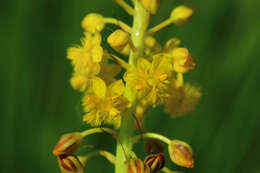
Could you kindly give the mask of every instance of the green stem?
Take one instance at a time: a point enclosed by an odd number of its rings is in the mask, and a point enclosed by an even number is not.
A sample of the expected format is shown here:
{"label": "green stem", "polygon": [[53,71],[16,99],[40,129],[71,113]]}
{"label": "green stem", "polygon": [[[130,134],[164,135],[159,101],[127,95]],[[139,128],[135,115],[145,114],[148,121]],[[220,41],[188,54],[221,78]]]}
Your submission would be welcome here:
{"label": "green stem", "polygon": [[86,130],[82,132],[81,133],[83,137],[85,137],[92,134],[97,133],[107,133],[111,135],[113,137],[117,137],[118,135],[119,134],[115,131],[111,129],[107,128],[91,128],[93,129]]}
{"label": "green stem", "polygon": [[128,26],[128,25],[121,21],[120,20],[108,17],[107,17],[102,20],[106,23],[108,23],[112,24],[117,25],[125,31],[129,33],[133,32],[132,31],[131,27]]}
{"label": "green stem", "polygon": [[152,35],[164,28],[171,24],[172,24],[172,20],[170,19],[171,18],[167,19],[161,23],[154,27],[150,29],[149,29],[148,33]]}
{"label": "green stem", "polygon": [[[132,148],[133,144],[132,138],[134,130],[134,120],[133,115],[136,109],[136,100],[135,95],[132,91],[130,87],[126,84],[126,90],[124,95],[132,104],[131,108],[126,111],[122,118],[120,133],[120,136],[118,140],[117,145],[116,158],[115,173],[127,173],[128,167],[127,163],[130,156],[132,152]],[[135,68],[136,66],[137,59],[143,55],[144,49],[144,39],[146,34],[146,30],[149,23],[149,13],[142,7],[141,3],[137,0],[133,0],[134,6],[134,17],[133,26],[132,30],[131,35],[132,42],[135,48],[135,49],[131,51],[129,59],[129,64],[131,68]]]}
{"label": "green stem", "polygon": [[166,143],[167,144],[168,144],[172,141],[170,139],[162,135],[156,133],[152,133],[148,132],[150,133],[144,133],[136,136],[132,139],[133,143],[135,143],[139,141],[140,139],[145,138],[151,138],[159,140]]}
{"label": "green stem", "polygon": [[135,12],[134,16],[133,27],[132,31],[131,36],[132,41],[135,47],[135,51],[131,51],[129,60],[129,64],[133,64],[134,67],[136,64],[137,59],[142,56],[143,56],[144,48],[144,40],[146,35],[146,31],[149,24],[150,15],[149,14],[143,7],[139,0],[134,0]]}

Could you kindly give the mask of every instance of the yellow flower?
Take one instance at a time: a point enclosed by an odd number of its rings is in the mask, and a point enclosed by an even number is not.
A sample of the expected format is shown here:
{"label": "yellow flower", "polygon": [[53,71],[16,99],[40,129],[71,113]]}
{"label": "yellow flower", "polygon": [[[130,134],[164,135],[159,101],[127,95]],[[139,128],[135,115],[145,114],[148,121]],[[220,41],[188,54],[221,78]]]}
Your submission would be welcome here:
{"label": "yellow flower", "polygon": [[180,40],[176,38],[171,38],[173,39],[168,40],[165,45],[163,49],[163,52],[166,53],[171,60],[173,62],[171,62],[173,66],[173,70],[178,73],[184,73],[189,71],[195,68],[195,63],[192,56],[189,52],[187,48],[182,48],[178,47],[180,43]]}
{"label": "yellow flower", "polygon": [[192,111],[199,100],[201,95],[201,92],[199,87],[193,86],[189,84],[186,84],[182,87],[176,88],[173,84],[169,90],[169,97],[163,101],[166,107],[166,111],[170,113],[172,117],[180,116],[188,113]]}
{"label": "yellow flower", "polygon": [[105,27],[105,23],[103,19],[103,16],[99,14],[93,13],[91,13],[86,16],[85,17],[82,22],[81,24],[83,29],[88,32],[92,33],[99,32]]}
{"label": "yellow flower", "polygon": [[150,62],[147,60],[143,58],[139,58],[137,62],[137,68],[132,70],[127,71],[124,76],[125,81],[129,84],[132,89],[136,94],[139,99],[141,99],[144,104],[148,103],[151,104],[155,105],[159,103],[160,103],[161,99],[166,96],[165,92],[167,88],[168,83],[172,76],[172,71],[171,73],[172,68],[171,63],[170,63],[168,58],[167,58],[162,55],[156,55],[152,62]]}
{"label": "yellow flower", "polygon": [[105,50],[104,55],[100,64],[101,68],[101,70],[98,76],[102,78],[105,82],[109,84],[115,80],[116,75],[118,75],[121,70],[122,70],[120,65],[110,62],[112,61],[112,59],[108,52],[107,53]]}
{"label": "yellow flower", "polygon": [[124,92],[125,88],[123,83],[122,80],[118,80],[112,83],[108,86],[106,86],[105,82],[101,79],[97,77],[96,78],[92,80],[92,90],[93,92],[88,93],[84,96],[83,101],[84,110],[86,113],[83,118],[83,122],[84,121],[94,126],[98,126],[102,124],[102,122],[109,124],[112,124],[118,127],[120,126],[121,113],[126,109],[128,105],[128,101],[122,96]]}
{"label": "yellow flower", "polygon": [[89,34],[91,33],[85,33],[85,37],[81,40],[82,45],[69,48],[68,51],[67,55],[68,59],[70,59],[73,66],[74,72],[71,81],[73,88],[83,91],[87,88],[87,84],[89,80],[93,79],[100,71],[100,67],[99,63],[102,59],[103,55],[103,48],[100,46],[101,42],[101,37],[99,33]]}
{"label": "yellow flower", "polygon": [[183,73],[188,71],[194,69],[195,65],[195,64],[192,57],[187,48],[176,48],[172,50],[173,63],[173,67],[175,72]]}

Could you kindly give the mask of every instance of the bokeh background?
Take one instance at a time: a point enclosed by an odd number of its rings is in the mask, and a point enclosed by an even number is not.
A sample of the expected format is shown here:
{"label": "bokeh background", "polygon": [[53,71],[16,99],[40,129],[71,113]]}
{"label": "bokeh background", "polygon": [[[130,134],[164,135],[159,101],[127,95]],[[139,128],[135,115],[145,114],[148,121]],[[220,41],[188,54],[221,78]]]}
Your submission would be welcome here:
{"label": "bokeh background", "polygon": [[[171,37],[179,37],[182,41],[182,45],[190,49],[197,63],[197,68],[184,77],[188,81],[201,86],[203,94],[195,112],[181,118],[171,119],[168,114],[163,112],[163,108],[149,109],[144,129],[164,134],[171,138],[183,139],[192,145],[195,155],[195,168],[190,170],[181,168],[168,161],[167,166],[172,169],[195,173],[231,173],[240,172],[251,173],[260,172],[260,135],[260,116],[259,112],[260,80],[258,69],[260,61],[259,53],[260,37],[260,0],[187,0],[183,1],[175,0],[162,0],[158,15],[153,16],[151,26],[167,18],[172,8],[178,4],[187,4],[195,7],[196,12],[192,21],[188,24],[181,27],[171,26],[156,35],[161,44]],[[60,172],[55,158],[52,154],[52,150],[59,137],[65,133],[84,129],[89,127],[81,122],[80,103],[81,95],[72,89],[69,83],[72,67],[66,57],[66,48],[74,44],[78,44],[82,33],[80,22],[85,15],[90,12],[101,12],[104,16],[117,17],[131,25],[131,17],[127,16],[122,9],[109,0],[9,0],[0,2],[0,32],[1,44],[0,91],[1,95],[0,104],[0,127],[1,131],[0,142],[1,153],[0,162],[0,172],[4,173],[27,172],[47,173],[52,172]],[[97,148],[104,148],[114,152],[115,143],[109,136],[100,134],[89,137],[85,142],[86,150],[90,150],[88,145],[93,145]],[[113,172],[113,167],[102,158],[97,157],[90,161],[85,171],[98,173]],[[104,35],[108,34],[114,28],[110,26],[105,29]],[[142,153],[144,145],[137,145],[137,151]]]}

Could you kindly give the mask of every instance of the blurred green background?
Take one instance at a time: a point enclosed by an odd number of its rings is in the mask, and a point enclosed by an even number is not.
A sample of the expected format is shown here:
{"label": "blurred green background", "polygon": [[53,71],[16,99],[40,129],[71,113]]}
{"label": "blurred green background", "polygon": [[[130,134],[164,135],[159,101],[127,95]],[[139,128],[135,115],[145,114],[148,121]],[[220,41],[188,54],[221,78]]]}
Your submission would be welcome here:
{"label": "blurred green background", "polygon": [[[171,138],[183,139],[192,145],[195,155],[195,168],[188,170],[177,167],[168,160],[167,167],[185,172],[200,173],[229,173],[240,172],[251,173],[260,172],[260,141],[259,137],[260,127],[259,101],[260,95],[260,79],[258,69],[260,61],[259,53],[260,37],[260,0],[187,0],[183,1],[175,0],[161,0],[161,7],[157,15],[153,17],[151,25],[158,23],[167,17],[173,7],[178,4],[187,4],[195,7],[195,14],[193,20],[187,25],[181,27],[171,26],[156,35],[161,44],[171,37],[179,37],[182,41],[182,46],[189,48],[193,55],[198,67],[192,72],[185,76],[186,80],[201,86],[203,94],[195,112],[182,118],[172,119],[161,109],[149,109],[144,130],[153,131],[164,134]],[[27,172],[36,172],[40,173],[53,172],[60,172],[55,158],[52,154],[52,150],[58,139],[64,133],[81,130],[88,127],[81,122],[80,105],[80,94],[72,89],[69,83],[72,67],[66,58],[66,48],[74,44],[78,44],[82,33],[80,22],[85,15],[90,12],[101,12],[104,16],[117,17],[130,24],[132,18],[127,16],[122,9],[109,0],[11,0],[1,1],[0,12],[1,63],[0,72],[1,79],[0,90],[1,94],[0,109],[1,133],[0,144],[1,148],[0,167],[0,173]],[[109,136],[100,134],[88,137],[85,145],[92,144],[97,148],[104,148],[114,152],[115,143]],[[102,158],[97,157],[89,162],[85,171],[98,173],[113,172],[113,167]],[[137,150],[142,152],[144,146],[138,145]],[[104,32],[109,33],[109,28]]]}

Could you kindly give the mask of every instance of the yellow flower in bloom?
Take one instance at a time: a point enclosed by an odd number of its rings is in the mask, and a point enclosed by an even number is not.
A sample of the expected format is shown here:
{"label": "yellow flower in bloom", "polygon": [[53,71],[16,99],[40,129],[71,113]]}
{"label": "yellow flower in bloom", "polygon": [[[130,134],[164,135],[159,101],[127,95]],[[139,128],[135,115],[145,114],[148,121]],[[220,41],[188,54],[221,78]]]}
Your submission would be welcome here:
{"label": "yellow flower in bloom", "polygon": [[81,24],[82,28],[86,31],[92,33],[99,32],[105,27],[105,23],[103,19],[103,16],[99,14],[93,13],[91,13],[87,15],[83,20]]}
{"label": "yellow flower in bloom", "polygon": [[170,78],[172,77],[172,73],[171,72],[172,68],[171,63],[170,63],[168,58],[167,58],[162,55],[159,55],[154,58],[152,62],[150,62],[147,60],[143,58],[139,58],[137,62],[137,68],[132,70],[127,71],[124,76],[125,81],[130,85],[132,89],[136,94],[139,99],[141,99],[144,104],[148,103],[151,104],[155,105],[159,103],[163,97],[168,96],[165,92],[169,83]]}
{"label": "yellow flower in bloom", "polygon": [[183,87],[175,88],[177,87],[173,86],[169,89],[169,96],[168,98],[164,100],[164,102],[166,106],[166,111],[170,113],[172,116],[173,117],[180,116],[188,113],[192,111],[199,100],[201,95],[201,92],[199,87],[193,86],[189,84],[185,84]]}
{"label": "yellow flower in bloom", "polygon": [[118,75],[121,70],[122,70],[120,65],[110,62],[111,60],[112,62],[112,59],[109,53],[105,51],[104,54],[103,58],[100,64],[101,68],[101,70],[98,76],[102,78],[105,82],[109,84],[115,80],[116,75]]}
{"label": "yellow flower in bloom", "polygon": [[128,104],[128,101],[122,96],[124,92],[125,88],[123,83],[122,80],[118,80],[112,83],[108,86],[106,86],[105,82],[101,79],[97,77],[97,78],[93,79],[92,82],[92,90],[93,92],[88,93],[84,96],[83,101],[84,110],[86,113],[83,118],[83,122],[84,121],[94,126],[99,126],[103,122],[116,125],[118,128],[120,125],[119,121],[120,123],[121,115],[122,111],[127,108]]}
{"label": "yellow flower in bloom", "polygon": [[101,42],[101,35],[98,33],[91,34],[89,33],[85,33],[85,37],[81,40],[82,44],[81,46],[77,46],[69,48],[68,51],[67,55],[68,59],[70,59],[73,66],[74,72],[71,81],[73,88],[83,91],[86,89],[88,81],[96,76],[100,71],[100,67],[99,63],[102,59],[103,55],[103,48],[100,46]]}

